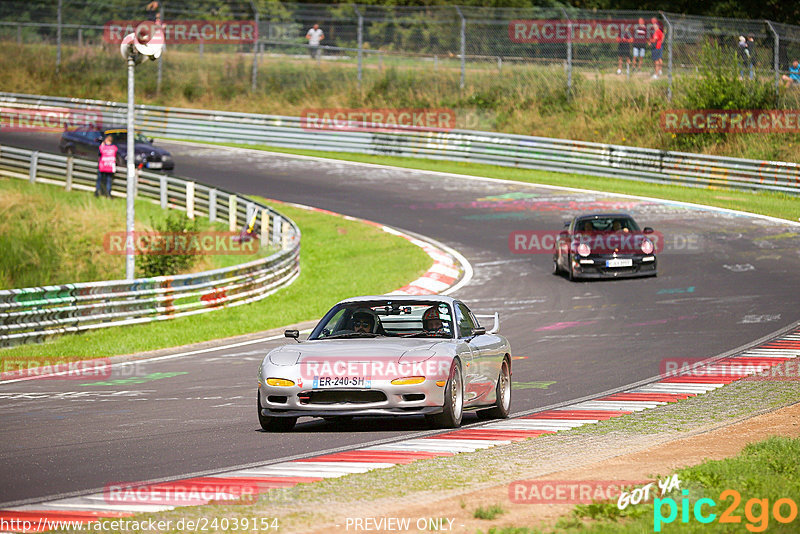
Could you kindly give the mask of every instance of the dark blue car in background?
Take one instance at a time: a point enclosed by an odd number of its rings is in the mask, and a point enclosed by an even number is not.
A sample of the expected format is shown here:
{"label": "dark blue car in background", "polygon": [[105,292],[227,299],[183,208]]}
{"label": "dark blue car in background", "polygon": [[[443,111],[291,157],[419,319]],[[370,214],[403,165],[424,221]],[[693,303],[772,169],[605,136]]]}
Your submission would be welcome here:
{"label": "dark blue car in background", "polygon": [[[117,164],[119,168],[126,165],[127,143],[127,129],[123,127],[105,127],[101,128],[88,126],[64,131],[59,144],[59,148],[62,153],[95,160],[98,158],[98,148],[105,136],[109,134],[113,136],[113,142],[118,148]],[[174,167],[174,161],[170,153],[163,149],[153,146],[153,140],[138,132],[135,136],[135,164],[143,168],[158,171],[172,171]]]}

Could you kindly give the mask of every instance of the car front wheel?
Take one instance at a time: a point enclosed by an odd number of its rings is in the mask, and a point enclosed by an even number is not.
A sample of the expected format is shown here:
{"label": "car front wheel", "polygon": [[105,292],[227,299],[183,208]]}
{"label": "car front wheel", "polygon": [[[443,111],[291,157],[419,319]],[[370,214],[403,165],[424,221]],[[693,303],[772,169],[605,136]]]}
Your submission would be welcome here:
{"label": "car front wheel", "polygon": [[288,432],[295,426],[297,419],[296,417],[276,417],[266,416],[262,414],[262,406],[260,402],[260,394],[258,394],[258,399],[257,403],[258,407],[258,417],[261,428],[268,432]]}
{"label": "car front wheel", "polygon": [[436,428],[458,428],[461,424],[463,413],[463,381],[460,360],[454,359],[451,365],[449,377],[445,386],[443,410],[441,413],[425,416],[430,425]]}

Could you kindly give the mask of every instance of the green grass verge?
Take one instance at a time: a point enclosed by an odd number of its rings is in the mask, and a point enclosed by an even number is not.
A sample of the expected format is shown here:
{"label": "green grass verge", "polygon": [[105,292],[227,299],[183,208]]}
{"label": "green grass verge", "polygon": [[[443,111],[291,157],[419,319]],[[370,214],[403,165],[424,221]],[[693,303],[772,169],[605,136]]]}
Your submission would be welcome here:
{"label": "green grass verge", "polygon": [[483,164],[441,161],[418,158],[383,156],[282,148],[269,146],[227,143],[223,146],[229,146],[358,162],[395,166],[399,167],[502,179],[534,184],[540,184],[642,196],[693,203],[738,210],[796,221],[800,218],[800,197],[794,195],[769,192],[751,192],[714,188],[698,188],[637,182],[628,180],[505,167]]}
{"label": "green grass verge", "polygon": [[[576,507],[570,515],[559,519],[555,531],[574,532],[617,533],[622,534],[659,531],[695,533],[747,531],[754,532],[797,532],[797,518],[788,523],[776,521],[774,505],[780,499],[792,500],[793,506],[784,501],[779,511],[782,517],[790,516],[790,506],[797,510],[797,498],[800,493],[800,464],[796,461],[800,451],[800,438],[772,437],[764,441],[748,444],[737,457],[708,462],[676,471],[680,480],[681,491],[674,491],[649,503],[631,506],[621,511],[613,502],[595,503]],[[713,504],[706,500],[701,509],[704,517],[715,516],[712,521],[704,523],[698,520],[695,506],[699,499],[711,499]],[[736,523],[721,524],[721,515],[727,510]],[[726,490],[733,490],[740,498],[733,494],[725,495]],[[667,522],[674,508],[675,516]]]}
{"label": "green grass verge", "polygon": [[[352,54],[348,60],[323,60],[319,66],[304,53],[299,56],[262,54],[259,60],[256,90],[251,87],[252,57],[226,46],[208,45],[202,58],[194,45],[173,45],[163,55],[163,77],[159,91],[156,63],[146,62],[137,67],[137,102],[142,104],[298,116],[306,109],[335,108],[364,109],[452,109],[457,128],[491,131],[733,156],[764,160],[797,161],[798,133],[675,134],[660,126],[662,112],[672,109],[797,109],[800,104],[800,91],[782,88],[776,97],[767,65],[763,66],[756,81],[738,80],[738,69],[729,48],[718,49],[719,57],[709,53],[698,57],[700,47],[694,47],[693,68],[675,70],[672,101],[667,98],[667,79],[651,80],[648,68],[629,77],[614,74],[617,58],[611,57],[602,65],[574,65],[569,96],[566,90],[566,73],[561,65],[506,61],[499,72],[494,61],[466,61],[466,83],[462,88],[460,65],[451,59],[435,63],[419,59],[383,57],[383,68],[379,69],[374,56],[366,54],[361,81],[357,77],[357,61]],[[120,67],[118,50],[112,46],[61,46],[61,68],[55,69],[56,46],[42,43],[16,44],[13,33],[1,42],[6,53],[0,56],[0,90],[14,92],[121,101],[126,101],[125,69]],[[86,38],[98,44],[99,36]]]}
{"label": "green grass verge", "polygon": [[[125,259],[123,255],[109,254],[104,247],[104,235],[109,232],[125,232],[126,203],[121,199],[96,198],[89,192],[78,190],[68,192],[62,187],[43,183],[31,184],[27,181],[10,178],[0,178],[0,211],[3,215],[0,226],[0,289],[29,287],[125,278]],[[136,200],[136,229],[140,231],[159,227],[165,220],[169,212],[146,200]],[[246,262],[269,253],[264,251],[254,255],[215,255],[197,256],[189,271],[202,271]],[[197,218],[198,231],[227,231],[227,227]],[[140,269],[136,276],[144,276]]]}
{"label": "green grass verge", "polygon": [[35,357],[42,361],[62,361],[111,356],[174,346],[261,331],[289,324],[321,317],[336,301],[356,295],[381,294],[402,286],[422,274],[431,264],[430,258],[420,249],[402,238],[390,235],[373,226],[335,216],[278,204],[277,209],[297,223],[302,231],[301,274],[294,283],[261,301],[250,304],[172,320],[125,327],[111,327],[76,335],[61,336],[43,344],[16,347],[0,350],[0,359],[15,359],[21,356]]}

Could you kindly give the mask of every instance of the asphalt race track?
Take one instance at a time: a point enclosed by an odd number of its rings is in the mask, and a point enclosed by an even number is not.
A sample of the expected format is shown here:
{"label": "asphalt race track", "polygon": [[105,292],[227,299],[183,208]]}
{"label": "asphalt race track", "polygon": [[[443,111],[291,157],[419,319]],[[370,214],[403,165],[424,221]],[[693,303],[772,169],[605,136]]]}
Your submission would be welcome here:
{"label": "asphalt race track", "polygon": [[[800,290],[800,236],[796,226],[751,217],[668,203],[480,180],[469,180],[435,174],[157,141],[174,153],[177,174],[235,191],[309,205],[368,219],[428,236],[459,250],[471,262],[475,273],[472,283],[455,293],[478,313],[501,312],[501,330],[514,348],[512,412],[535,409],[616,388],[657,375],[664,359],[702,359],[732,350],[797,321]],[[258,463],[428,431],[422,419],[365,419],[339,426],[319,420],[304,420],[290,433],[270,434],[259,431],[255,405],[257,364],[268,348],[287,342],[282,339],[142,363],[134,368],[119,368],[111,381],[31,380],[0,384],[0,480],[0,505],[59,494],[96,489],[113,482],[157,479]],[[664,234],[668,249],[659,255],[658,278],[573,283],[551,274],[551,254],[513,254],[509,248],[509,233],[518,230],[560,230],[564,221],[580,211],[630,211],[641,226],[651,226]],[[53,152],[57,151],[57,135],[0,133],[0,143]],[[369,272],[369,265],[353,267]]]}

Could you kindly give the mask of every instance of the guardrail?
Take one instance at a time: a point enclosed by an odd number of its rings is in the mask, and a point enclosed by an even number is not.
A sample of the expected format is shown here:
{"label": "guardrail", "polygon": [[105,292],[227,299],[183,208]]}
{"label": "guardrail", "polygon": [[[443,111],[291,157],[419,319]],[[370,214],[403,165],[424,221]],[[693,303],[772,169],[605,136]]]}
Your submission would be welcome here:
{"label": "guardrail", "polygon": [[[205,216],[211,221],[227,221],[231,232],[254,220],[261,233],[261,245],[277,247],[278,251],[266,257],[235,266],[191,274],[124,280],[80,283],[0,291],[0,347],[40,341],[49,336],[114,326],[160,321],[257,301],[292,283],[299,274],[300,231],[294,222],[262,204],[230,192],[179,178],[140,170],[137,182],[137,195],[160,203],[161,207],[186,211],[189,217]],[[77,189],[95,191],[96,162],[0,145],[0,176],[66,186],[66,190]],[[115,177],[113,194],[125,197],[126,178],[121,170]]]}
{"label": "guardrail", "polygon": [[[472,162],[562,172],[568,172],[640,181],[699,187],[714,187],[753,190],[770,190],[800,195],[800,164],[776,161],[763,161],[558,139],[465,130],[436,131],[428,130],[388,131],[366,131],[319,129],[304,122],[303,118],[139,105],[136,109],[136,120],[142,132],[157,137],[215,142],[233,142],[297,148]],[[8,93],[0,93],[0,101],[5,107],[87,109],[102,115],[106,124],[125,124],[126,107],[123,103]]]}

